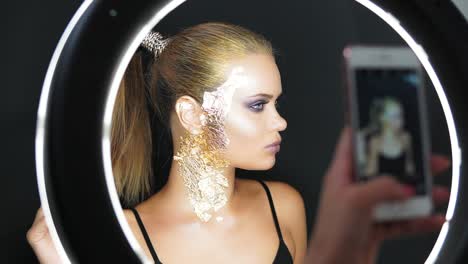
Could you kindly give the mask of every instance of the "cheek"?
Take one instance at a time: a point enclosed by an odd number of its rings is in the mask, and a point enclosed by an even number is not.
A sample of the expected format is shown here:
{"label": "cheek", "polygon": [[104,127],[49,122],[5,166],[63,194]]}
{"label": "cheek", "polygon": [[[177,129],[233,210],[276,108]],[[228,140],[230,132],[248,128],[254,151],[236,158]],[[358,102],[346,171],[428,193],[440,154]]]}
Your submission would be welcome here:
{"label": "cheek", "polygon": [[227,116],[225,124],[225,130],[226,134],[229,139],[229,144],[226,151],[226,158],[230,161],[232,166],[240,168],[251,169],[257,166],[254,162],[258,162],[264,146],[261,144],[265,144],[263,123],[247,114],[241,114],[238,111],[231,113]]}
{"label": "cheek", "polygon": [[236,114],[232,114],[227,117],[225,124],[226,133],[230,141],[229,148],[236,149],[243,148],[249,145],[248,144],[258,140],[262,134],[261,124],[258,120],[254,120],[243,115]]}
{"label": "cheek", "polygon": [[402,124],[402,120],[399,118],[394,118],[393,120],[393,124],[396,126],[400,126]]}

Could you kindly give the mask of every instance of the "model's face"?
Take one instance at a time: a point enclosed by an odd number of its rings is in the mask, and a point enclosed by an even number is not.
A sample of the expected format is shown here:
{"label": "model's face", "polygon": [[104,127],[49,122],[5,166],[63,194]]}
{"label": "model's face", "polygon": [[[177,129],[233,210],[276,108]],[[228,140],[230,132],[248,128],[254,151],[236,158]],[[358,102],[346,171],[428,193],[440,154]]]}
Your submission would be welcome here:
{"label": "model's face", "polygon": [[231,166],[248,170],[266,170],[274,166],[276,152],[266,146],[281,139],[279,132],[285,130],[287,126],[286,120],[280,116],[277,110],[277,101],[282,91],[280,74],[273,57],[268,55],[256,54],[237,61],[232,64],[232,69],[236,69],[241,71],[242,81],[238,84],[234,90],[230,107],[227,113],[224,125],[225,131],[229,141],[225,154],[231,165]]}
{"label": "model's face", "polygon": [[398,130],[402,128],[403,124],[403,115],[402,110],[399,106],[395,104],[392,104],[388,106],[387,105],[386,110],[383,114],[383,119],[386,125],[390,128],[394,130]]}

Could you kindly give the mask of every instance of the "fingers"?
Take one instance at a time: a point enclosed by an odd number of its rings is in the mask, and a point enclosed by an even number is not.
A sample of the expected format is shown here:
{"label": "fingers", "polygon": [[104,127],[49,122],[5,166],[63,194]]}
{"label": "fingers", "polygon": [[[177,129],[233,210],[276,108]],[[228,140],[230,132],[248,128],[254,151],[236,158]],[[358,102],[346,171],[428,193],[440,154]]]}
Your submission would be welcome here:
{"label": "fingers", "polygon": [[27,232],[26,237],[29,243],[32,245],[36,243],[42,239],[48,234],[48,230],[42,208],[39,208],[37,212],[33,223],[31,227]]}
{"label": "fingers", "polygon": [[354,186],[356,194],[359,197],[358,200],[362,201],[362,205],[368,208],[374,208],[378,204],[384,202],[399,201],[404,200],[410,197],[414,194],[414,189],[410,187],[401,184],[391,176],[380,176],[375,179],[371,181]]}
{"label": "fingers", "polygon": [[438,232],[441,228],[445,221],[445,216],[440,214],[436,214],[424,218],[407,220],[398,221],[394,222],[382,223],[377,224],[376,228],[380,238],[384,239],[388,239],[395,238],[405,235],[413,235],[422,234],[430,232]]}
{"label": "fingers", "polygon": [[451,161],[446,157],[448,156],[436,154],[432,154],[430,160],[431,170],[433,175],[437,175],[442,172],[449,168],[451,164]]}
{"label": "fingers", "polygon": [[334,186],[342,186],[348,184],[352,181],[351,174],[352,176],[352,159],[351,136],[351,129],[349,126],[345,126],[342,131],[340,135],[339,139],[336,145],[334,155],[326,177],[327,184]]}
{"label": "fingers", "polygon": [[438,206],[447,203],[450,197],[450,192],[447,187],[443,186],[435,185],[432,188],[432,195],[434,203],[434,204]]}
{"label": "fingers", "polygon": [[[355,187],[359,190],[355,191],[363,194],[360,194],[360,200],[367,200],[367,206],[373,206],[382,202],[404,200],[411,197],[414,193],[414,189],[410,186],[403,185],[390,176],[380,176],[375,179],[371,181],[364,184],[360,184]],[[434,185],[432,188],[432,197],[435,205],[439,206],[447,203],[450,197],[450,193],[447,187],[438,185]]]}
{"label": "fingers", "polygon": [[43,210],[41,206],[36,213],[35,219],[34,221],[38,220],[39,219],[44,217]]}

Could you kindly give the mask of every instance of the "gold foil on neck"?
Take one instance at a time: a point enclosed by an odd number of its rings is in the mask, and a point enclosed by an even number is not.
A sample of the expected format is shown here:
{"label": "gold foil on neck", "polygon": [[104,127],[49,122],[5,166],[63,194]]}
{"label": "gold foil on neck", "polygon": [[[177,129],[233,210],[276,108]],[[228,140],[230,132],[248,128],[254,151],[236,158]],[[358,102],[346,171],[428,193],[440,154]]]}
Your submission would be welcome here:
{"label": "gold foil on neck", "polygon": [[[241,66],[233,69],[226,82],[213,91],[204,93],[202,106],[203,112],[200,119],[202,125],[200,134],[192,134],[186,131],[185,135],[181,137],[180,148],[174,158],[179,164],[179,171],[183,178],[189,200],[196,214],[201,220],[205,222],[209,221],[212,216],[210,212],[212,210],[217,211],[227,203],[228,199],[226,194],[226,190],[229,186],[228,180],[224,175],[224,169],[229,166],[229,162],[225,158],[223,154],[229,144],[229,140],[225,132],[224,122],[231,106],[232,98],[236,88],[240,85],[244,85],[247,79]],[[223,218],[217,218],[218,221]]]}

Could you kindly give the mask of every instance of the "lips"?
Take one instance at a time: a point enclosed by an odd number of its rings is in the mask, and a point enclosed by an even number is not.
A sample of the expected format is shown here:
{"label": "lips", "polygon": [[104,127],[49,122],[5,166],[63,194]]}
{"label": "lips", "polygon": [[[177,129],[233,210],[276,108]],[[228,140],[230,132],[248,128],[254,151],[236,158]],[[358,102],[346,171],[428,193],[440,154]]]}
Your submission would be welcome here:
{"label": "lips", "polygon": [[266,148],[271,147],[279,146],[281,142],[281,140],[277,140],[279,141],[276,141],[273,143],[266,146]]}

